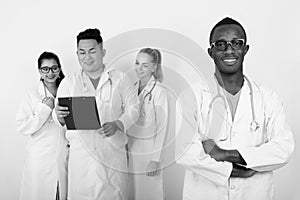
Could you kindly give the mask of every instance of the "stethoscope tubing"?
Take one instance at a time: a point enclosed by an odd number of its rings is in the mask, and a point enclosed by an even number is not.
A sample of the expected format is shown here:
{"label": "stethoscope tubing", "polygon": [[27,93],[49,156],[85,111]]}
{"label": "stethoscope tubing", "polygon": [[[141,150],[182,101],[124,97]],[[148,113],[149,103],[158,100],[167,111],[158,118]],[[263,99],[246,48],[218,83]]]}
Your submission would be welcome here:
{"label": "stethoscope tubing", "polygon": [[[253,88],[251,83],[249,79],[245,76],[244,77],[247,82],[250,92],[250,102],[251,106],[252,120],[250,124],[250,129],[253,133],[254,132],[259,129],[260,125],[259,124],[256,120],[255,110],[254,105],[254,97]],[[207,120],[210,120],[209,119],[211,112],[213,103],[216,99],[220,97],[223,101],[225,104],[226,109],[227,111],[226,101],[225,97],[220,94],[220,89],[217,84],[217,86],[218,94],[214,97],[212,99],[209,105],[208,116]],[[209,127],[207,127],[205,133],[206,136],[208,136],[208,133]],[[207,122],[207,124],[209,124],[208,121]]]}
{"label": "stethoscope tubing", "polygon": [[[145,114],[143,113],[141,113],[144,107],[144,104],[147,96],[149,96],[148,103],[149,104],[151,102],[152,98],[152,93],[155,87],[156,87],[157,81],[158,80],[155,80],[153,85],[149,92],[145,93],[147,94],[143,96],[143,101],[141,103],[140,112],[140,116],[145,117]],[[156,136],[156,134],[154,134],[150,136],[145,137],[137,136],[129,135],[128,133],[128,137],[140,140],[147,140],[152,138]],[[155,113],[155,108],[154,111]],[[156,113],[155,114],[156,116]]]}

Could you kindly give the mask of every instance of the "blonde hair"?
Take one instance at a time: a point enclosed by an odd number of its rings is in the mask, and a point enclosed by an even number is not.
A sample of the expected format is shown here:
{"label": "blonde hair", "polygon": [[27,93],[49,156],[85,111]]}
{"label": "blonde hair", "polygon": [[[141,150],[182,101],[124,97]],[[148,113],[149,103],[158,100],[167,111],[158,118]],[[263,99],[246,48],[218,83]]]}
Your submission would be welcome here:
{"label": "blonde hair", "polygon": [[163,74],[161,64],[161,60],[162,60],[160,51],[156,49],[148,48],[144,48],[140,50],[139,53],[144,53],[150,55],[153,59],[153,64],[154,62],[157,66],[156,69],[153,73],[154,78],[160,82],[164,81],[163,80]]}

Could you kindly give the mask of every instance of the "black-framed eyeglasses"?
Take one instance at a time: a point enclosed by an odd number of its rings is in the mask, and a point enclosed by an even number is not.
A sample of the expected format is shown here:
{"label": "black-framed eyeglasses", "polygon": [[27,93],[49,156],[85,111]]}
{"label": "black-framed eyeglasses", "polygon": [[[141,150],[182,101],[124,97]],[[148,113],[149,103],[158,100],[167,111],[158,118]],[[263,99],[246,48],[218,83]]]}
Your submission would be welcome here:
{"label": "black-framed eyeglasses", "polygon": [[240,50],[244,47],[245,43],[245,40],[243,39],[234,39],[231,41],[219,40],[212,43],[211,42],[211,47],[215,47],[217,49],[221,51],[223,51],[227,49],[230,44],[231,46],[234,50]]}
{"label": "black-framed eyeglasses", "polygon": [[51,66],[53,67],[41,67],[40,69],[41,73],[46,74],[50,72],[51,69],[52,73],[56,73],[60,72],[60,68],[56,65]]}

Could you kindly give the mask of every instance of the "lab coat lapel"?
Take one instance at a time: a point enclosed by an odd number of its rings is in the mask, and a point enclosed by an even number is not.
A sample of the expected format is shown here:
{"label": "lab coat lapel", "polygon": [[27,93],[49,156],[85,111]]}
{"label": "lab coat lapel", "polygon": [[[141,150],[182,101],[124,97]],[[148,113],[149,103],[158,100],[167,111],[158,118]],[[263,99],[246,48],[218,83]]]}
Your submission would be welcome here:
{"label": "lab coat lapel", "polygon": [[93,92],[94,94],[95,89],[89,77],[82,71],[81,70],[82,76],[82,81],[84,82],[85,86],[86,88],[87,86],[88,91]]}
{"label": "lab coat lapel", "polygon": [[241,89],[241,93],[238,102],[234,119],[234,123],[237,123],[246,113],[248,116],[249,110],[251,108],[249,104],[250,103],[249,99],[250,101],[249,95],[250,93],[247,81],[245,80],[243,85]]}
{"label": "lab coat lapel", "polygon": [[[208,124],[204,122],[207,127],[205,128],[209,132],[205,133],[212,138],[223,140],[222,139],[226,138],[227,135],[226,130],[224,130],[225,127],[232,126],[232,119],[231,114],[227,100],[224,93],[224,88],[221,87],[218,83],[214,76],[213,76],[208,79],[206,79],[206,81],[208,88],[204,88],[203,91],[208,101],[204,101],[203,107],[200,109],[206,113],[207,113],[205,118],[208,117],[208,113],[210,110],[210,123],[208,123]],[[221,129],[225,131],[220,132],[220,134],[216,134],[216,131],[220,131]],[[222,120],[218,117],[217,113],[221,114]],[[226,110],[224,110],[224,105],[225,107]],[[223,106],[220,105],[222,104]],[[211,108],[209,107],[212,106]]]}
{"label": "lab coat lapel", "polygon": [[[39,92],[39,94],[41,97],[42,98],[46,97],[47,94],[47,97],[51,97],[54,98],[54,97],[51,93],[47,88],[46,85],[45,87],[42,81],[40,81],[38,90]],[[46,96],[45,94],[46,91]]]}
{"label": "lab coat lapel", "polygon": [[226,108],[227,117],[226,120],[227,120],[227,124],[232,125],[233,121],[232,120],[232,113],[231,113],[229,105],[226,97],[225,90],[224,88],[217,83],[217,80],[216,82],[218,88],[219,86],[220,94],[223,98],[224,97],[225,102],[224,102],[226,105],[225,104]]}
{"label": "lab coat lapel", "polygon": [[109,71],[105,69],[104,70],[99,81],[97,88],[97,90],[101,88],[107,81],[109,81],[110,76],[109,75]]}
{"label": "lab coat lapel", "polygon": [[[244,82],[238,103],[236,112],[234,120],[235,123],[239,123],[237,122],[242,119],[245,115],[247,116],[251,116],[252,118],[251,103],[251,96],[250,92],[251,92],[249,83],[244,77]],[[254,96],[258,91],[256,87],[252,87],[253,89]],[[251,85],[254,86],[254,84],[249,80]]]}

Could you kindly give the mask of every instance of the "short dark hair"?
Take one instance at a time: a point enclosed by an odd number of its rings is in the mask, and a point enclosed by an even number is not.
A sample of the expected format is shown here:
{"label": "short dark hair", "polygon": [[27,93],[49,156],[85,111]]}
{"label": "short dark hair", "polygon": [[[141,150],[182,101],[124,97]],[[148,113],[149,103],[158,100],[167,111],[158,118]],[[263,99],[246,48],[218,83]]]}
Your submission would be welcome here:
{"label": "short dark hair", "polygon": [[39,56],[38,61],[38,69],[40,69],[42,64],[43,60],[48,59],[46,60],[53,59],[57,62],[57,64],[60,70],[59,74],[59,78],[57,78],[56,83],[57,88],[64,77],[65,77],[62,71],[62,70],[59,58],[55,53],[51,52],[46,52],[46,51],[44,52]]}
{"label": "short dark hair", "polygon": [[225,25],[236,25],[240,27],[241,27],[242,30],[245,36],[245,42],[247,41],[246,32],[242,25],[237,21],[231,18],[227,17],[223,19],[216,24],[213,28],[210,33],[209,42],[210,45],[213,42],[212,39],[215,29],[220,26]]}
{"label": "short dark hair", "polygon": [[80,40],[89,39],[95,39],[97,42],[99,44],[103,42],[103,40],[101,36],[101,34],[99,30],[100,29],[95,28],[93,29],[87,29],[84,31],[80,32],[77,36],[77,45],[78,45]]}

